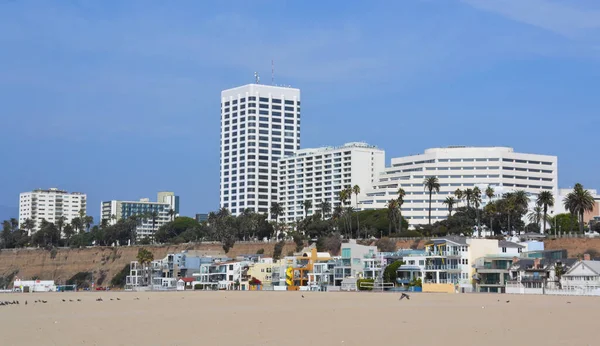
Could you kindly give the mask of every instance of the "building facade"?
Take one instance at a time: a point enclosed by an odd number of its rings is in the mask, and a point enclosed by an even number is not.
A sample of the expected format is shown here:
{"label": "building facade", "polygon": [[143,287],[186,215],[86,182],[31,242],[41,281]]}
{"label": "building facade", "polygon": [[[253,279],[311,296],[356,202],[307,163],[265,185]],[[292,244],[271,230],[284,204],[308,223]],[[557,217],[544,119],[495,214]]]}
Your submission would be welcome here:
{"label": "building facade", "polygon": [[293,155],[300,146],[300,90],[293,88],[253,84],[222,91],[221,96],[220,176],[220,208],[226,208],[234,215],[238,215],[247,208],[260,213],[268,213],[271,205],[278,197],[278,161],[283,157]]}
{"label": "building facade", "polygon": [[[333,208],[341,203],[338,193],[343,189],[357,185],[365,190],[370,187],[378,175],[385,167],[385,151],[364,143],[348,143],[338,147],[329,147],[299,150],[293,155],[279,160],[279,189],[279,203],[285,210],[279,220],[283,222],[293,222],[307,215],[311,215],[317,211],[322,201],[328,201]],[[311,201],[312,207],[306,212],[303,206],[303,201]],[[354,194],[350,200],[352,206],[356,207]]]}
{"label": "building facade", "polygon": [[360,199],[359,208],[364,210],[385,208],[390,199],[397,198],[399,188],[404,189],[406,193],[402,214],[411,226],[428,223],[428,192],[424,190],[423,182],[426,177],[435,176],[439,179],[440,192],[432,194],[432,223],[448,217],[448,211],[443,202],[446,197],[453,196],[456,190],[479,187],[482,192],[482,204],[484,205],[490,201],[483,193],[488,186],[494,188],[497,199],[504,193],[516,190],[524,190],[529,194],[532,204],[540,191],[550,190],[557,199],[558,187],[557,156],[518,153],[507,147],[449,147],[428,149],[422,154],[392,159],[391,165],[382,172],[370,190]]}
{"label": "building facade", "polygon": [[157,202],[152,202],[147,198],[143,198],[138,201],[126,201],[114,200],[101,202],[101,220],[107,220],[108,224],[114,224],[119,220],[135,216],[139,217],[139,223],[136,229],[137,237],[139,239],[150,237],[163,225],[173,220],[179,213],[179,197],[172,192],[159,192],[157,195]]}
{"label": "building facade", "polygon": [[42,220],[49,222],[55,223],[62,217],[65,224],[70,223],[73,218],[80,217],[81,212],[86,216],[87,206],[87,198],[86,194],[76,192],[70,193],[66,191],[55,188],[51,188],[46,190],[39,189],[29,192],[20,193],[19,210],[19,227],[22,228],[26,220],[30,219],[34,221],[34,228],[30,230],[32,233],[40,229]]}

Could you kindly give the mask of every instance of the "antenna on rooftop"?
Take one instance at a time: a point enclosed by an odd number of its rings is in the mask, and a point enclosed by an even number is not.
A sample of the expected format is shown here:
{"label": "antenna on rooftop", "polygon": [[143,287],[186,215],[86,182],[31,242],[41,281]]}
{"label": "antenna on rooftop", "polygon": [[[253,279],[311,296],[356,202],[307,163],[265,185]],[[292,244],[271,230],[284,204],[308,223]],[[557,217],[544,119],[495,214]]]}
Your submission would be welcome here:
{"label": "antenna on rooftop", "polygon": [[272,79],[271,82],[273,86],[274,84],[274,62],[273,58],[271,62],[272,68],[272,76],[271,74]]}
{"label": "antenna on rooftop", "polygon": [[254,75],[255,79],[255,83],[258,84],[260,83],[260,78],[258,72],[255,72]]}

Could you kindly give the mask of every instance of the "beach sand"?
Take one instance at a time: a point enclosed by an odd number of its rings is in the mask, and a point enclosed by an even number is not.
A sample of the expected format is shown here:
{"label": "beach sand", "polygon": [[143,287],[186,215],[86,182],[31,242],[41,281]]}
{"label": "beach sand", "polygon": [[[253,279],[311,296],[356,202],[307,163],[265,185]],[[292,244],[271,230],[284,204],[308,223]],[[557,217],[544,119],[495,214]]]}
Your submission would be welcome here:
{"label": "beach sand", "polygon": [[[0,306],[0,345],[289,345],[522,345],[600,345],[600,339],[596,329],[600,299],[593,297],[578,297],[484,294],[411,294],[411,299],[399,301],[399,294],[381,293],[259,292],[98,292],[19,294],[0,294],[0,301],[20,300],[20,305]],[[39,299],[47,300],[46,304],[33,302]],[[100,296],[103,302],[95,301]]]}

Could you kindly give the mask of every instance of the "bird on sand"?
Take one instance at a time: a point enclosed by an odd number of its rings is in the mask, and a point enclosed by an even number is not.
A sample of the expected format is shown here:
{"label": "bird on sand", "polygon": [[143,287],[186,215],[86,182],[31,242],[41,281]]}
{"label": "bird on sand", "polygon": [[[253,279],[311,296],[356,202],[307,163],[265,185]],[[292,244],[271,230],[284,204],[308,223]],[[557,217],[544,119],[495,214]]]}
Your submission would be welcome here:
{"label": "bird on sand", "polygon": [[301,295],[302,298],[305,298],[304,295]]}
{"label": "bird on sand", "polygon": [[62,299],[62,302],[65,302],[65,299]]}
{"label": "bird on sand", "polygon": [[28,303],[26,299],[25,304],[26,306]]}
{"label": "bird on sand", "polygon": [[81,302],[81,299],[77,299],[78,302]]}
{"label": "bird on sand", "polygon": [[115,298],[118,300],[120,300],[120,298]]}
{"label": "bird on sand", "polygon": [[510,303],[510,300],[507,300],[506,303]]}
{"label": "bird on sand", "polygon": [[405,298],[408,300],[410,300],[410,296],[405,293],[402,293],[400,298],[398,299],[401,300]]}

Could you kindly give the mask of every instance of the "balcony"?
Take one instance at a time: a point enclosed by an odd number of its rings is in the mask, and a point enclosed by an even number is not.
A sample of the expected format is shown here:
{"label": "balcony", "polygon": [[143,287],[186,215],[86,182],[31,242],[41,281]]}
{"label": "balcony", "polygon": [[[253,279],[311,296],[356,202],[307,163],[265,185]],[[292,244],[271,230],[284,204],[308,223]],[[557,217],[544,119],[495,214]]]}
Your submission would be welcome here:
{"label": "balcony", "polygon": [[523,282],[541,282],[545,281],[546,277],[537,275],[524,275],[526,276],[521,276],[520,281]]}
{"label": "balcony", "polygon": [[423,268],[425,268],[425,270],[460,270],[460,269],[458,265],[427,265]]}
{"label": "balcony", "polygon": [[460,252],[456,251],[425,251],[424,256],[435,257],[460,257]]}

